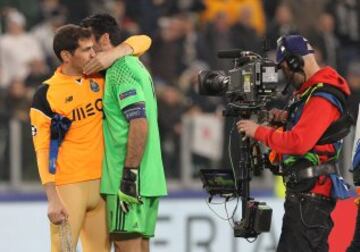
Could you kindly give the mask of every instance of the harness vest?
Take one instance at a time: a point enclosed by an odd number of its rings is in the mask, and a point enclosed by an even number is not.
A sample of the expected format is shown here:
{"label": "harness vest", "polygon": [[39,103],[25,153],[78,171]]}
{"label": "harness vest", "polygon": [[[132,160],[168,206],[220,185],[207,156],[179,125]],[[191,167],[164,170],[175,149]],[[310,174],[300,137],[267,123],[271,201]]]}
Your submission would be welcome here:
{"label": "harness vest", "polygon": [[[335,163],[338,159],[341,149],[343,141],[342,139],[350,132],[350,128],[353,123],[352,118],[348,112],[346,106],[347,95],[335,87],[326,84],[320,83],[309,88],[299,97],[295,97],[288,107],[288,112],[289,118],[285,126],[285,130],[288,131],[292,129],[300,119],[305,105],[311,97],[318,96],[322,97],[338,108],[341,114],[340,118],[333,122],[324,133],[314,147],[310,151],[303,155],[284,155],[282,163],[286,170],[285,174],[290,174],[312,166],[316,169],[321,163],[320,156],[326,156],[327,162],[325,163],[331,162]],[[289,192],[309,191],[315,184],[320,175],[310,178],[305,178],[300,181],[286,183]],[[319,151],[318,147],[325,144],[332,144],[334,148],[334,152],[329,152]],[[330,174],[325,174],[330,176],[334,184],[338,184],[339,175],[333,172]],[[285,175],[285,181],[287,176]]]}
{"label": "harness vest", "polygon": [[[304,106],[308,102],[310,98],[314,96],[318,96],[322,97],[332,103],[336,107],[337,107],[342,114],[340,118],[332,123],[325,132],[316,144],[313,149],[309,151],[310,152],[304,155],[311,160],[314,166],[320,163],[320,160],[313,155],[326,155],[330,159],[338,158],[338,156],[342,143],[342,139],[349,133],[352,122],[346,108],[346,100],[347,96],[343,92],[336,88],[322,83],[318,84],[309,88],[299,97],[294,99],[288,107],[289,120],[285,126],[285,130],[288,131],[292,129],[296,124],[299,120],[302,114]],[[332,144],[336,151],[333,153],[323,153],[316,150],[316,146],[325,144]]]}

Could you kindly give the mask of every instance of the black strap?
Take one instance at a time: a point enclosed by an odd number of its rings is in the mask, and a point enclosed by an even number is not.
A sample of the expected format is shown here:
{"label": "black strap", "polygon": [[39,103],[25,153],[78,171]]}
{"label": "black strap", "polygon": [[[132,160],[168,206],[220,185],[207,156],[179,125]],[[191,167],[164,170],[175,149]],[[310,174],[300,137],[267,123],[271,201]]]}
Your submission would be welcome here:
{"label": "black strap", "polygon": [[284,177],[285,182],[288,183],[300,183],[298,182],[303,181],[306,179],[316,178],[320,176],[332,174],[332,173],[339,174],[339,171],[337,165],[333,162],[329,162],[327,163],[322,164],[315,166],[311,166],[304,168],[298,169],[294,169],[294,167],[285,169],[286,171]]}
{"label": "black strap", "polygon": [[351,127],[355,122],[352,116],[348,111],[347,104],[347,95],[339,89],[333,86],[324,83],[324,86],[317,88],[311,96],[316,96],[317,93],[328,93],[332,95],[340,102],[342,110],[342,115],[328,127],[317,143],[317,145],[329,144],[334,143],[342,139],[350,133]]}
{"label": "black strap", "polygon": [[341,104],[342,108],[345,111],[343,112],[347,111],[346,101],[348,96],[343,92],[339,89],[335,87],[325,83],[324,84],[322,87],[315,88],[317,89],[312,93],[312,96],[316,95],[316,93],[320,93],[323,92],[331,94],[336,97]]}
{"label": "black strap", "polygon": [[302,169],[300,171],[296,172],[297,178],[300,179],[312,178],[324,175],[328,175],[333,173],[337,173],[338,175],[338,169],[337,165],[333,162],[329,163],[327,163],[321,164],[317,166],[313,166]]}
{"label": "black strap", "polygon": [[342,139],[348,135],[351,130],[351,126],[354,125],[355,121],[351,114],[347,111],[345,115],[344,113],[339,119],[332,123],[324,133],[320,139],[317,143],[319,145],[333,143],[337,141]]}

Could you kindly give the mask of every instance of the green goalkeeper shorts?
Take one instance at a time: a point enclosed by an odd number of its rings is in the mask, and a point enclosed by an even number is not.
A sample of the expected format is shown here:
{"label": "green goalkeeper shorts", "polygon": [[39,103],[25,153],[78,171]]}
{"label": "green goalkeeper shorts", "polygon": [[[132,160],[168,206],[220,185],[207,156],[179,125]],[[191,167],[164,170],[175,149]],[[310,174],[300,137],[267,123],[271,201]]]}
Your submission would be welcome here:
{"label": "green goalkeeper shorts", "polygon": [[116,195],[106,195],[106,208],[107,224],[109,233],[139,233],[144,237],[149,238],[154,236],[155,229],[158,212],[159,202],[159,197],[142,197],[143,204],[139,205],[135,204],[130,205],[127,213],[123,212],[120,206],[119,197]]}

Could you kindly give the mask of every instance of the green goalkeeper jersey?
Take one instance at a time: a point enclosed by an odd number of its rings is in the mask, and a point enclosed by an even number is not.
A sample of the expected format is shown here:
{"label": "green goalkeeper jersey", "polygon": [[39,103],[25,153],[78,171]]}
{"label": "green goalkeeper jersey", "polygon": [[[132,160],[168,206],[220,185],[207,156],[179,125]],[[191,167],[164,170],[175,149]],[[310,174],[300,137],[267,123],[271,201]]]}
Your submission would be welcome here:
{"label": "green goalkeeper jersey", "polygon": [[144,152],[139,169],[140,196],[163,196],[167,194],[166,184],[161,154],[159,133],[157,119],[157,103],[154,89],[152,79],[149,73],[137,57],[131,56],[126,56],[116,61],[106,72],[106,77],[103,101],[104,118],[103,127],[105,146],[105,151],[101,183],[101,194],[117,194],[120,185],[127,149],[129,123],[123,113],[123,109],[130,105],[141,102],[145,104],[145,110],[148,127],[148,133]]}

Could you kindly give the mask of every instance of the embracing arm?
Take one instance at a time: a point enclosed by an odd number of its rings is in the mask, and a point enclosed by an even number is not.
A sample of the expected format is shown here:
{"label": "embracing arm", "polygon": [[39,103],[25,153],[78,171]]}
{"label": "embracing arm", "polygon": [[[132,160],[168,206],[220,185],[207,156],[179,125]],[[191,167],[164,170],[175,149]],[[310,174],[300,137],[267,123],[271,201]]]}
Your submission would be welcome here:
{"label": "embracing arm", "polygon": [[126,40],[120,44],[109,50],[97,53],[96,57],[89,61],[84,67],[84,74],[89,75],[100,71],[106,69],[112,65],[116,60],[124,56],[131,55],[140,56],[146,52],[150,48],[151,42],[151,38],[145,35],[135,35],[130,37]]}

